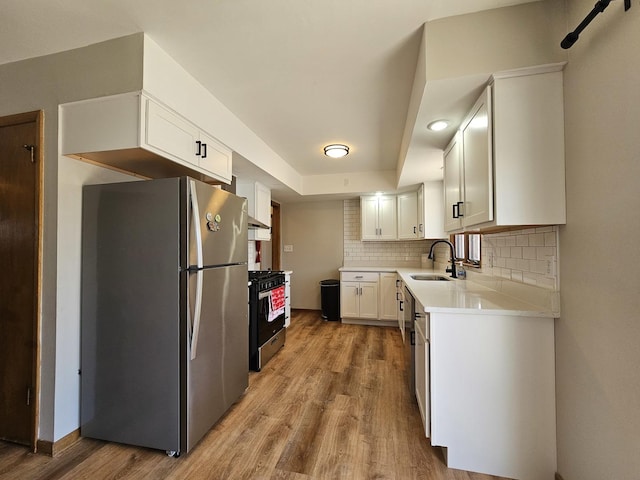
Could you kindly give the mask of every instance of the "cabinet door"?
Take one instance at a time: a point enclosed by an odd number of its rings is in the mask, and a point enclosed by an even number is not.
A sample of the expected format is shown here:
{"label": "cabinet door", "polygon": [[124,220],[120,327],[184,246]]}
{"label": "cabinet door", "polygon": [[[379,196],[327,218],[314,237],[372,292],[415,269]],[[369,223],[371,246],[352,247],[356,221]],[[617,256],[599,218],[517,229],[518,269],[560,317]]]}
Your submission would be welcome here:
{"label": "cabinet door", "polygon": [[290,324],[291,310],[291,302],[290,298],[291,294],[291,276],[288,272],[285,275],[285,325],[287,328]]}
{"label": "cabinet door", "polygon": [[488,87],[476,103],[470,114],[462,125],[462,144],[464,172],[464,196],[462,212],[463,216],[462,221],[463,226],[469,226],[493,220],[493,161],[492,146],[491,89]]}
{"label": "cabinet door", "polygon": [[393,240],[397,239],[397,227],[396,196],[380,196],[378,199],[378,225],[380,234],[377,239],[384,240]]}
{"label": "cabinet door", "polygon": [[419,326],[416,326],[415,337],[415,392],[425,432],[425,437],[430,437],[430,413],[428,380],[429,370],[428,364],[429,360],[428,355],[428,343],[425,338],[424,334],[421,330]]}
{"label": "cabinet door", "polygon": [[361,197],[361,236],[362,240],[376,240],[378,237],[378,199],[374,196],[369,197]]}
{"label": "cabinet door", "polygon": [[271,192],[269,188],[257,182],[255,184],[255,195],[256,207],[255,214],[257,219],[267,225],[271,227]]}
{"label": "cabinet door", "polygon": [[359,318],[359,301],[360,297],[359,292],[359,282],[347,282],[341,281],[340,294],[341,317],[346,318]]}
{"label": "cabinet door", "polygon": [[399,277],[396,290],[397,302],[397,317],[400,330],[403,341],[405,341],[405,332],[404,309],[405,308],[404,301],[404,286],[402,281]]}
{"label": "cabinet door", "polygon": [[145,143],[154,149],[167,155],[190,163],[194,165],[198,166],[198,159],[195,155],[196,142],[199,140],[199,130],[181,117],[150,100],[147,100],[147,107],[146,122],[144,138]]}
{"label": "cabinet door", "polygon": [[397,197],[397,209],[398,239],[413,239],[418,238],[418,196],[417,192],[409,192],[407,193],[399,194]]}
{"label": "cabinet door", "polygon": [[417,199],[417,237],[421,239],[426,238],[425,229],[425,225],[426,221],[425,216],[425,199],[424,192],[425,186],[423,182],[419,188],[416,195]]}
{"label": "cabinet door", "polygon": [[378,319],[378,283],[363,283],[365,282],[359,284],[360,291],[359,300],[359,318]]}
{"label": "cabinet door", "polygon": [[445,231],[452,231],[461,228],[461,218],[458,214],[459,207],[461,200],[461,185],[462,181],[461,176],[461,142],[458,134],[456,134],[444,153],[443,163],[444,167],[444,227]]}
{"label": "cabinet door", "polygon": [[397,277],[395,273],[380,273],[380,290],[379,294],[380,302],[380,319],[396,321],[397,317],[396,290],[396,279]]}
{"label": "cabinet door", "polygon": [[232,158],[231,151],[229,150],[214,139],[203,132],[200,132],[201,150],[201,154],[198,158],[200,167],[218,177],[231,182],[232,176]]}

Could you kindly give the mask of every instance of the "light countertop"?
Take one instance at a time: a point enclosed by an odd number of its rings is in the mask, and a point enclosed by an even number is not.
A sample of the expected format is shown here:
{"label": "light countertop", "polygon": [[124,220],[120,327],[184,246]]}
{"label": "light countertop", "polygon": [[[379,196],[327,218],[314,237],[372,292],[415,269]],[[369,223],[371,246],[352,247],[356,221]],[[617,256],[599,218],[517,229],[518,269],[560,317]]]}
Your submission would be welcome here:
{"label": "light countertop", "polygon": [[339,271],[386,272],[397,272],[413,295],[427,313],[448,313],[483,314],[538,317],[552,318],[560,316],[557,312],[553,312],[548,306],[531,303],[488,287],[472,280],[451,279],[447,281],[422,281],[413,279],[410,275],[430,273],[446,276],[451,275],[438,270],[411,268],[379,267],[342,267]]}

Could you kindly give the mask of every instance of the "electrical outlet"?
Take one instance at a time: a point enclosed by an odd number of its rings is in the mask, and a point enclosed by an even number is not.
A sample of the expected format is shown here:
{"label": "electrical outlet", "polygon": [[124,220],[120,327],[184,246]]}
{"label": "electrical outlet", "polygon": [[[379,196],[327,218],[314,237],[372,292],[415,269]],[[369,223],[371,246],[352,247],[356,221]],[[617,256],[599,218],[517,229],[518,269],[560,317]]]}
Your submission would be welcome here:
{"label": "electrical outlet", "polygon": [[287,253],[293,252],[293,245],[284,245],[284,252],[289,252]]}
{"label": "electrical outlet", "polygon": [[552,257],[547,257],[546,263],[547,262],[546,270],[546,274],[549,275],[555,275],[555,256],[550,256]]}

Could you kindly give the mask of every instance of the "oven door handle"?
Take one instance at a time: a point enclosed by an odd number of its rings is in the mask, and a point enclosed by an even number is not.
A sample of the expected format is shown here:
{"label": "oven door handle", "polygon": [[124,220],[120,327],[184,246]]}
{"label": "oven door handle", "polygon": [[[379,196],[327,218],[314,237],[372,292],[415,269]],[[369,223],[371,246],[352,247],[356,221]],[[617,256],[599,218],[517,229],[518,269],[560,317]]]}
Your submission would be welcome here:
{"label": "oven door handle", "polygon": [[260,292],[258,295],[258,299],[261,300],[270,296],[271,295],[271,291],[267,291],[263,292]]}
{"label": "oven door handle", "polygon": [[194,180],[190,180],[190,199],[192,211],[192,224],[195,234],[197,260],[196,285],[195,299],[194,316],[191,340],[191,361],[196,358],[201,315],[203,282],[203,262],[202,235],[199,223],[200,216],[199,213],[199,207],[195,191],[196,187]]}

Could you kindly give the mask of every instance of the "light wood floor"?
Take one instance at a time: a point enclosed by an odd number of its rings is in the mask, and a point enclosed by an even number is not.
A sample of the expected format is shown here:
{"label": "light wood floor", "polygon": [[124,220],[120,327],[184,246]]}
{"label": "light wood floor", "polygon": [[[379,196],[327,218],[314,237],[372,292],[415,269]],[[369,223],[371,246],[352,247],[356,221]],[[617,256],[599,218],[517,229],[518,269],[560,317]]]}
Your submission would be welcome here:
{"label": "light wood floor", "polygon": [[84,438],[54,458],[39,454],[31,454],[23,447],[0,442],[0,479],[57,480],[146,479],[284,479],[375,479],[494,480],[498,477],[447,469],[438,450],[431,447],[423,432],[418,409],[405,384],[405,368],[401,338],[398,328],[361,326],[322,321],[317,311],[294,311],[286,345],[260,373],[251,372],[249,390],[190,453],[177,458],[169,458],[163,452],[98,441]]}

